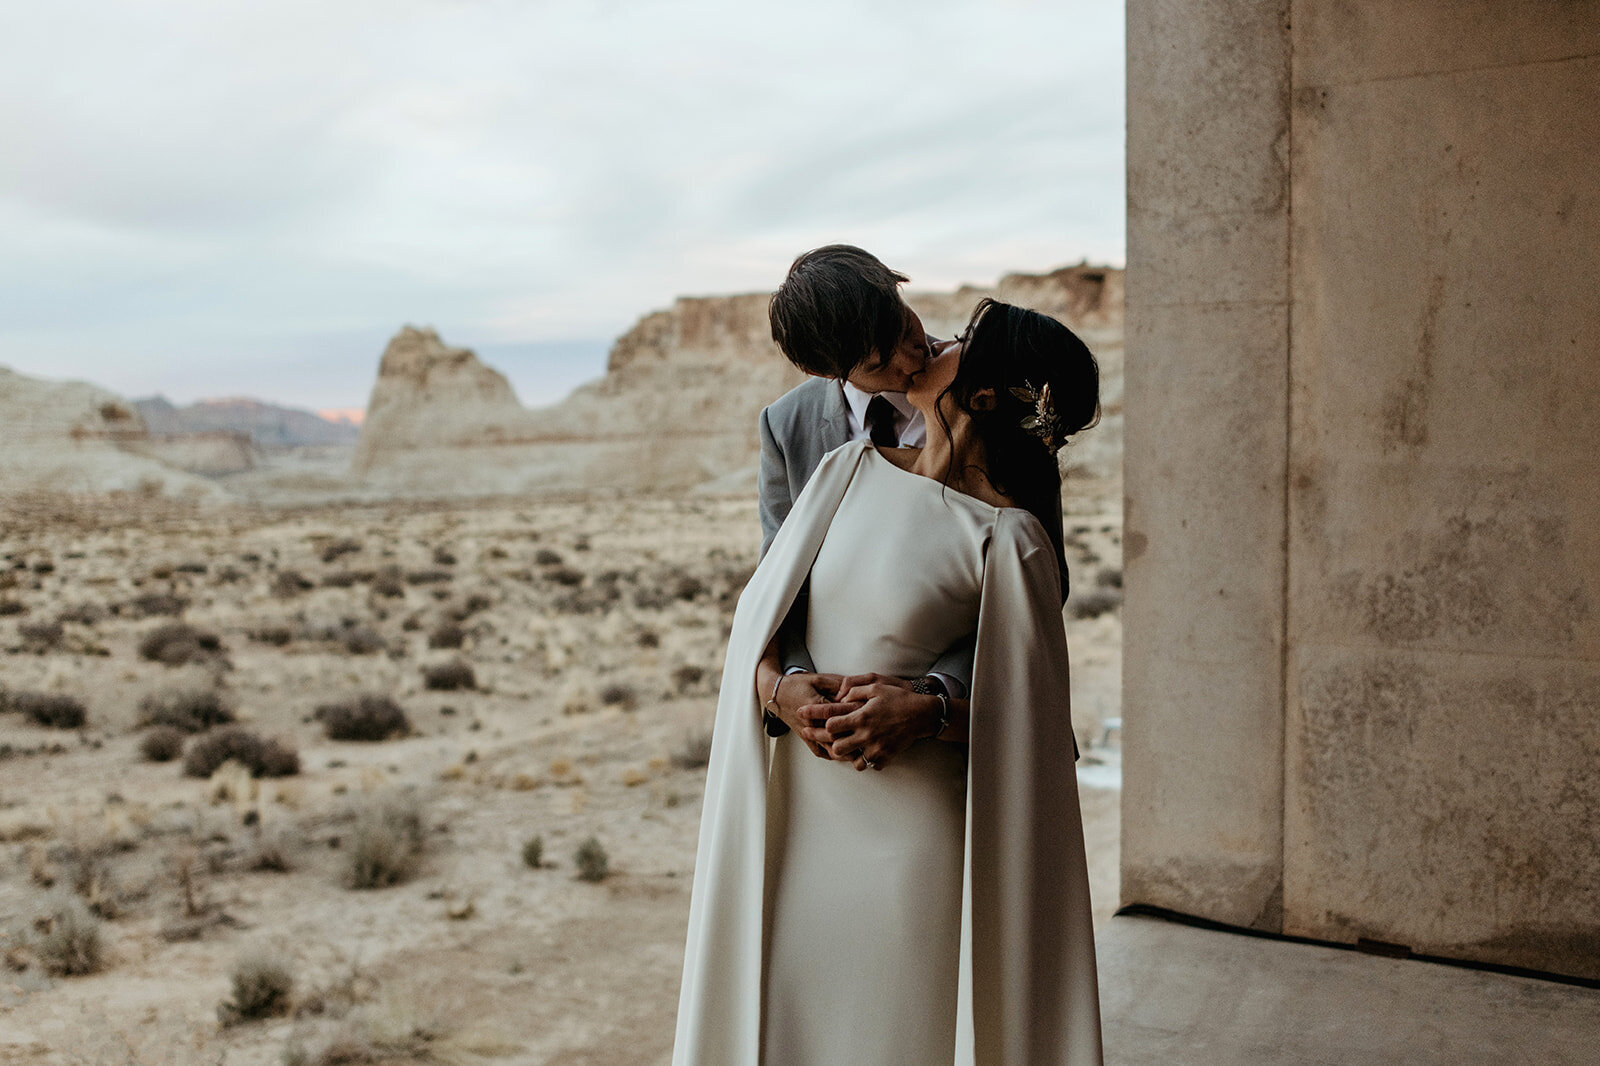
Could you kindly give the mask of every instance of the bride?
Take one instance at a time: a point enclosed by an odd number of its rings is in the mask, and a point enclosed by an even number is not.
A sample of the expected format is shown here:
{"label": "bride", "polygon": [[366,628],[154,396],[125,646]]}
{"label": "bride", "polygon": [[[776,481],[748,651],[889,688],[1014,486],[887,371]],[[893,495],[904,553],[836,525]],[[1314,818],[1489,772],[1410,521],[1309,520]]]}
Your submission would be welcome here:
{"label": "bride", "polygon": [[[961,337],[940,347],[906,395],[927,419],[926,448],[878,450],[862,440],[832,451],[814,473],[743,594],[735,614],[715,726],[697,859],[673,1062],[678,1066],[873,1066],[1097,1064],[1101,1061],[1097,984],[1070,715],[1067,652],[1059,605],[1065,559],[1054,504],[1060,484],[1055,449],[1098,417],[1098,373],[1092,354],[1067,327],[1044,315],[985,299]],[[846,677],[836,700],[769,745],[761,727],[769,646],[804,584],[809,590],[804,635],[818,672]],[[971,700],[870,701],[871,687],[921,675],[951,646],[976,635]]]}

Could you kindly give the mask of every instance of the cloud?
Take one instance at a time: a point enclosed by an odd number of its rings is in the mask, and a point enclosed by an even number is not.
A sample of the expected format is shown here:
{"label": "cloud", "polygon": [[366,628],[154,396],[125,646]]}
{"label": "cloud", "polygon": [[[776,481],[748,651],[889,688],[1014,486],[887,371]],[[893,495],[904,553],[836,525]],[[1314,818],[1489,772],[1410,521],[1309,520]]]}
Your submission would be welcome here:
{"label": "cloud", "polygon": [[404,321],[433,322],[454,343],[513,346],[581,342],[559,357],[598,374],[604,345],[638,316],[682,294],[769,288],[798,250],[840,238],[864,244],[930,286],[1123,253],[1121,4],[822,0],[803,6],[708,0],[531,3],[506,0],[356,0],[239,5],[183,0],[59,0],[11,11],[0,53],[0,241],[0,362],[193,396],[176,378],[336,407],[360,405],[383,339]]}

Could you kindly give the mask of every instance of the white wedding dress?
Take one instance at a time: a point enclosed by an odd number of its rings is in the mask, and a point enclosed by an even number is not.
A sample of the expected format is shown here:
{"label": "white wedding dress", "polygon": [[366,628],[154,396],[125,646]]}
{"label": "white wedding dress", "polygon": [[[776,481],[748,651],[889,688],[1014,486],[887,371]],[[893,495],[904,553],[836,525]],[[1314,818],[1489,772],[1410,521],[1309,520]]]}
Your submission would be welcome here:
{"label": "white wedding dress", "polygon": [[[820,760],[792,733],[776,741],[768,790],[769,911],[763,1061],[769,1064],[926,1064],[954,1062],[966,803],[966,748],[949,742],[919,741],[880,771],[857,772],[851,764]],[[972,635],[977,626],[985,552],[998,509],[902,469],[869,451],[842,500],[812,565],[806,642],[819,673],[871,673],[919,677],[953,644]]]}
{"label": "white wedding dress", "polygon": [[[1098,1066],[1101,1058],[1092,930],[1072,746],[1067,661],[1054,550],[1035,519],[1024,510],[996,508],[894,465],[861,441],[831,452],[814,475],[739,601],[723,679],[697,857],[674,1057],[675,1066]],[[792,733],[770,744],[762,734],[753,683],[755,662],[809,576],[808,646],[819,672],[920,675],[952,644],[976,633],[970,746],[921,740],[877,772],[817,759]]]}

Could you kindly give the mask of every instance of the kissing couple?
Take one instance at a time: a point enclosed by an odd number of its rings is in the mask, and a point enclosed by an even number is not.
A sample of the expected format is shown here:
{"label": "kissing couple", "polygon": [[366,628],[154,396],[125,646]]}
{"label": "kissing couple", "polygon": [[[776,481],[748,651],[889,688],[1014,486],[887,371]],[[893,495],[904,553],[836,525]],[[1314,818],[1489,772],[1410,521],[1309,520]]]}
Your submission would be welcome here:
{"label": "kissing couple", "polygon": [[1046,315],[985,298],[958,337],[932,343],[899,289],[908,279],[860,248],[835,244],[799,256],[769,302],[773,337],[786,357],[812,377],[760,412],[762,559],[736,607],[719,699],[699,838],[673,1061],[676,1066],[871,1066],[1100,1064],[1101,1044],[1095,959],[1071,720],[1068,655],[1061,609],[1067,586],[1056,450],[1098,420],[1098,364],[1069,327]]}

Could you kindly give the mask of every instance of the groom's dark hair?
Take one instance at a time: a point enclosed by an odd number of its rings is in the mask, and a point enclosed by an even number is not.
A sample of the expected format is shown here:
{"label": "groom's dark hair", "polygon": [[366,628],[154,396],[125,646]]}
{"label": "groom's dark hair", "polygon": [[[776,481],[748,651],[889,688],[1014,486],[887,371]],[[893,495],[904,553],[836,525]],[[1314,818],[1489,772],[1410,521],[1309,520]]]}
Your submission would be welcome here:
{"label": "groom's dark hair", "polygon": [[886,360],[899,344],[908,324],[908,312],[897,287],[910,279],[886,266],[876,257],[855,246],[837,244],[810,250],[795,259],[782,283],[768,302],[773,341],[794,365],[813,374],[843,379],[870,359]]}

